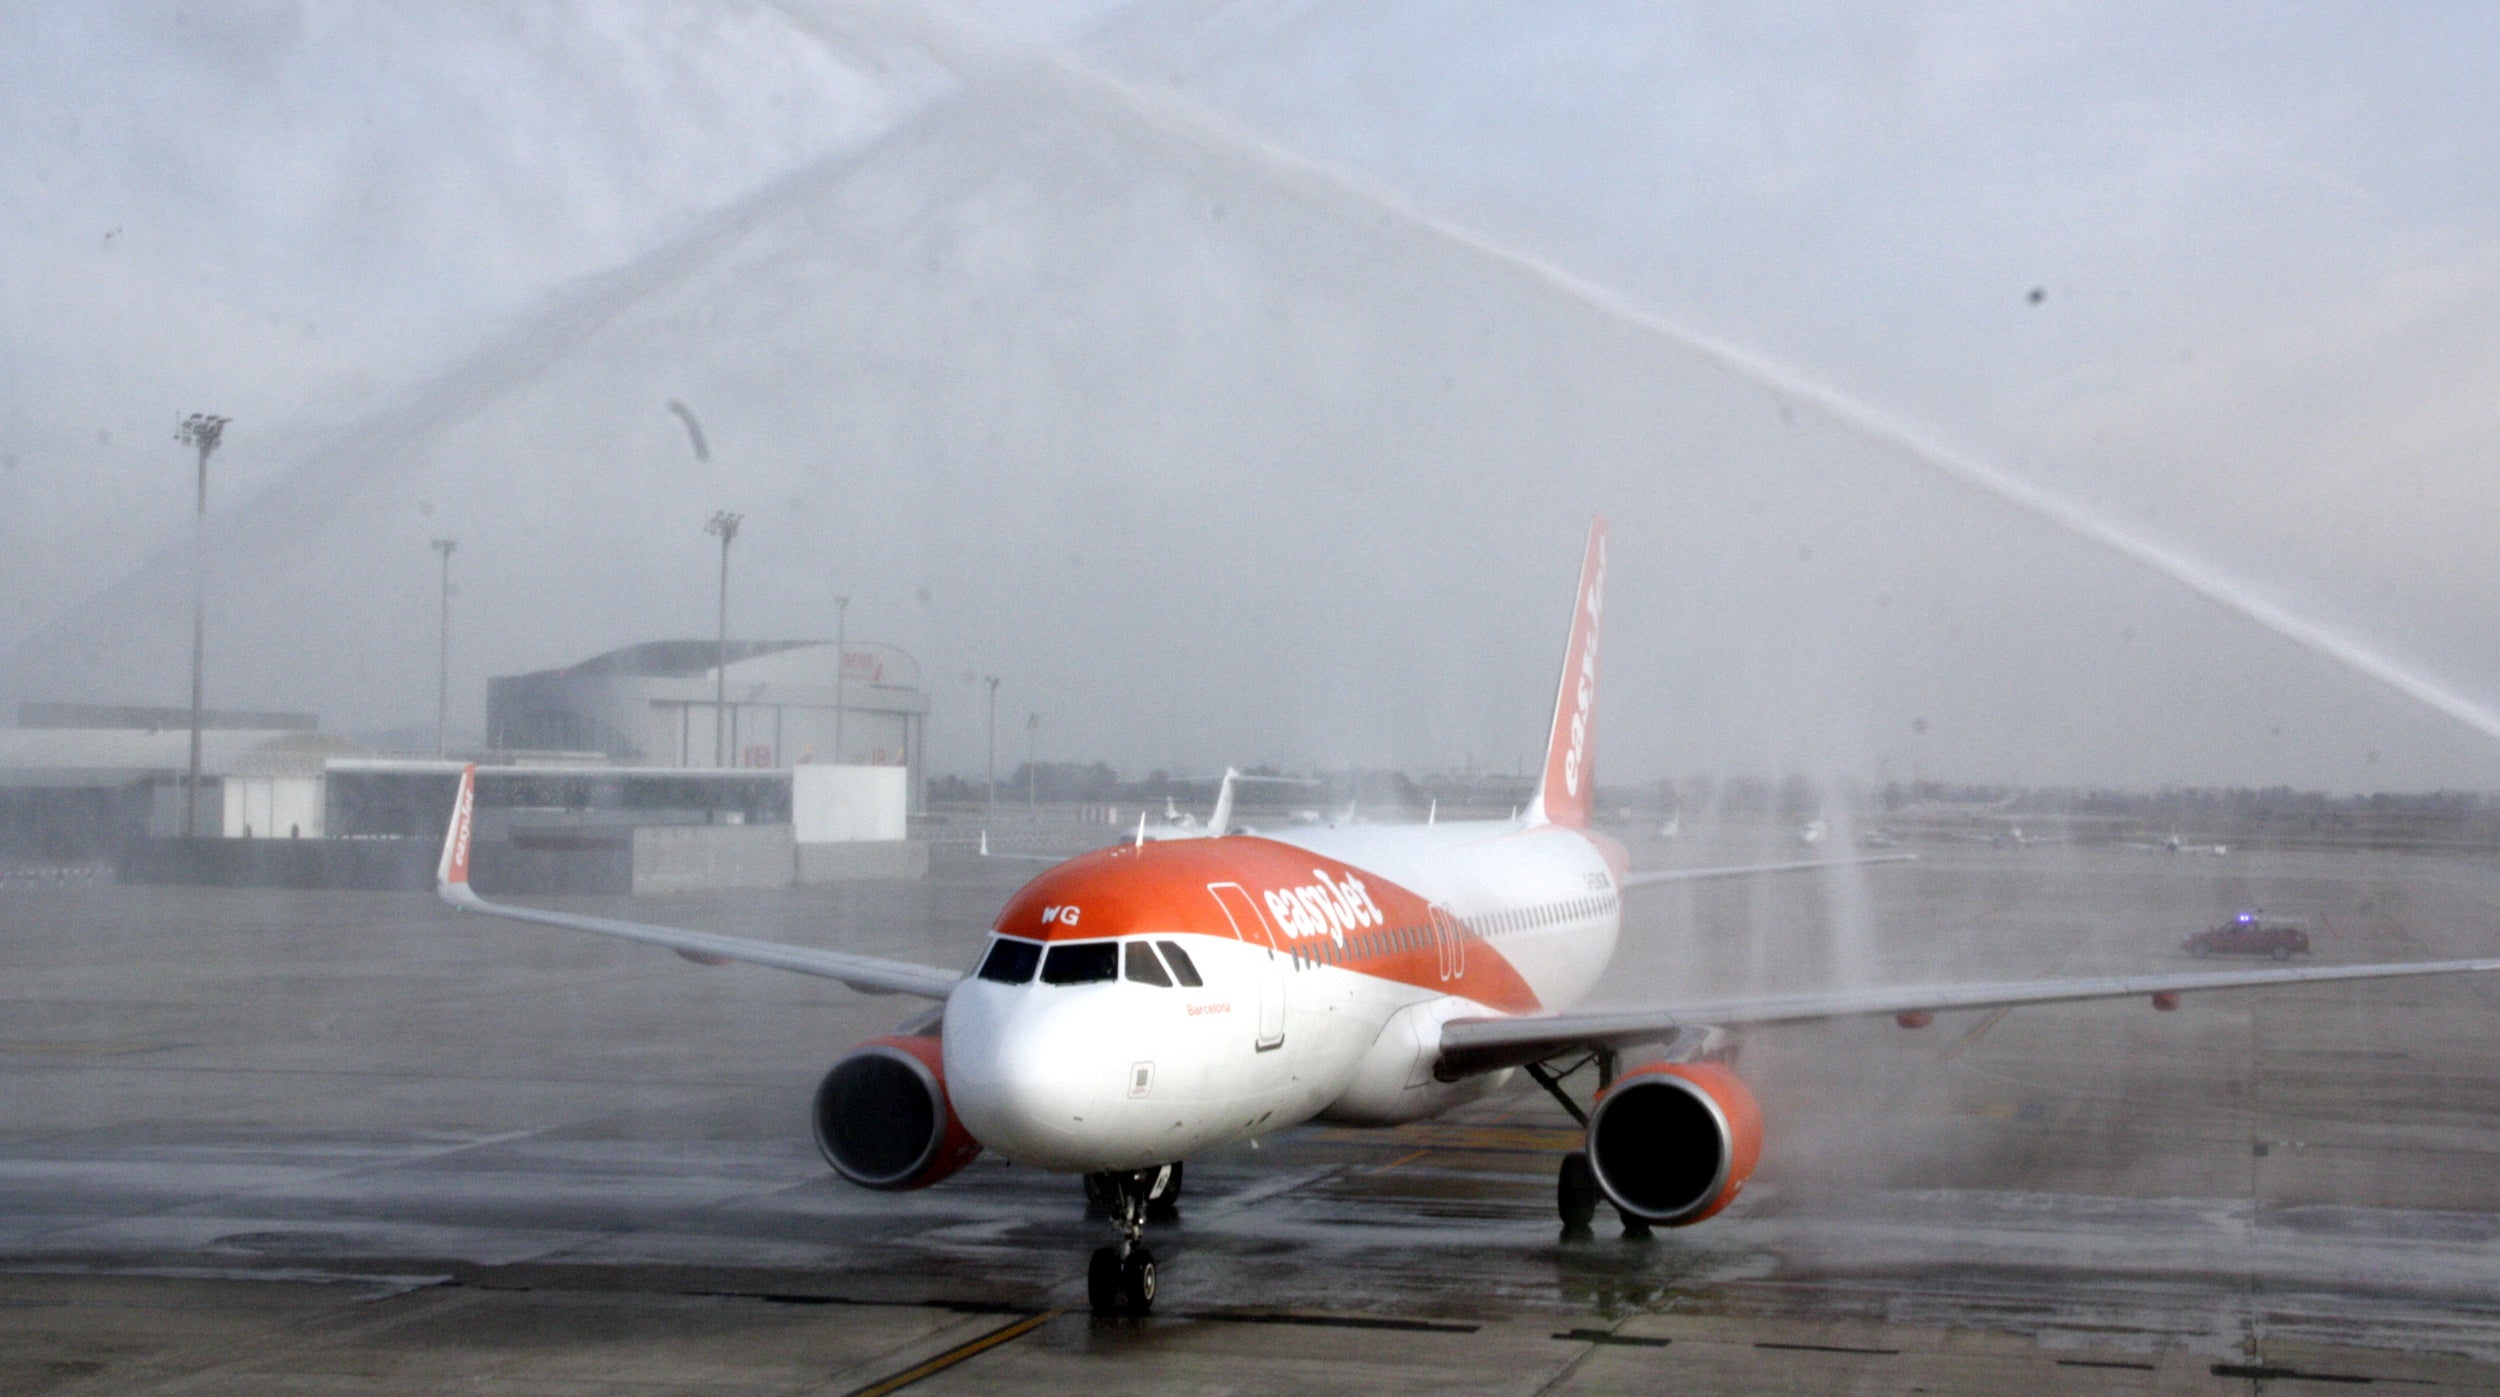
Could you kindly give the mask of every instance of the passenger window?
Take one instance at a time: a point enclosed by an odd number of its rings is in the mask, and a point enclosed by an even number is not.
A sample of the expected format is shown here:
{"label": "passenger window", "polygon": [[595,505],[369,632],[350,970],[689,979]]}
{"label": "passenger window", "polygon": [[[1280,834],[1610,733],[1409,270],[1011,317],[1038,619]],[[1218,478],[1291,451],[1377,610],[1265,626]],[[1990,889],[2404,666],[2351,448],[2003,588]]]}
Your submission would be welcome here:
{"label": "passenger window", "polygon": [[1148,943],[1141,940],[1126,943],[1126,978],[1132,981],[1162,987],[1171,987],[1172,980]]}
{"label": "passenger window", "polygon": [[1031,980],[1042,955],[1042,946],[1035,942],[1003,937],[995,940],[977,973],[980,978],[1009,984],[1022,984]]}
{"label": "passenger window", "polygon": [[1050,948],[1043,966],[1041,978],[1046,984],[1064,985],[1115,981],[1119,972],[1119,942],[1104,941],[1055,945]]}
{"label": "passenger window", "polygon": [[1163,941],[1158,944],[1172,971],[1182,986],[1194,988],[1201,987],[1203,982],[1192,961],[1183,948],[1170,941]]}

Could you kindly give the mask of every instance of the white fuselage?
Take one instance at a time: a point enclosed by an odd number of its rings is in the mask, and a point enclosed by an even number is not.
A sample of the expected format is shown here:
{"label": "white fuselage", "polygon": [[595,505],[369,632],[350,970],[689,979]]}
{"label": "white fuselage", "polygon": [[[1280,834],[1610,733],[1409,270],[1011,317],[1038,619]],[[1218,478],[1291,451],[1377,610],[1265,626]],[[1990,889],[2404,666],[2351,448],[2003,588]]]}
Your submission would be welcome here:
{"label": "white fuselage", "polygon": [[[948,1094],[964,1126],[987,1147],[1014,1161],[1069,1172],[1145,1168],[1317,1117],[1357,1124],[1388,1124],[1432,1114],[1498,1086],[1500,1073],[1447,1084],[1432,1077],[1443,1020],[1560,1008],[1583,998],[1602,976],[1619,934],[1619,854],[1575,828],[1507,822],[1302,829],[1271,836],[1242,835],[1091,856],[1084,876],[1045,874],[1001,914],[1001,937],[1042,939],[1047,953],[1093,941],[1150,942],[1169,986],[1123,975],[1078,983],[967,977],[946,1001],[942,1034]],[[1202,984],[1191,988],[1168,952],[1176,945]]]}

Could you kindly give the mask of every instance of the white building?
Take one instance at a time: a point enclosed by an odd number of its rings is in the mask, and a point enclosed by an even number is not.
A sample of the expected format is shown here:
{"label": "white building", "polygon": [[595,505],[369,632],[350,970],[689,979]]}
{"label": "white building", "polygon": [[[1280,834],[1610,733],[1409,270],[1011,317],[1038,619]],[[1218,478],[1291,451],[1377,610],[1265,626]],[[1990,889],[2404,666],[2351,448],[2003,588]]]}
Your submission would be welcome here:
{"label": "white building", "polygon": [[[187,710],[75,704],[28,704],[20,727],[0,728],[0,829],[15,852],[86,858],[112,851],[138,836],[177,836],[183,829],[190,739]],[[353,741],[319,732],[308,715],[211,713],[204,716],[196,832],[209,838],[320,838],[326,833],[323,788],[324,762],[368,750]]]}

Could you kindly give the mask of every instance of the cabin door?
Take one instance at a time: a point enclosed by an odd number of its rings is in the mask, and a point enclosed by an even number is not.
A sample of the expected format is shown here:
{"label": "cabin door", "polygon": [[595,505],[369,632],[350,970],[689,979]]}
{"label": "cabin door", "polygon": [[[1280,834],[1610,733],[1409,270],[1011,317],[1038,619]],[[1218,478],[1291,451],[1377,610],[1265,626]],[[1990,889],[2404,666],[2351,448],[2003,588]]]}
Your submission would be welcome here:
{"label": "cabin door", "polygon": [[1288,986],[1286,954],[1257,904],[1239,884],[1218,882],[1207,887],[1229,919],[1239,939],[1252,950],[1258,998],[1256,1049],[1263,1052],[1280,1047],[1284,1041]]}
{"label": "cabin door", "polygon": [[1465,965],[1466,931],[1462,923],[1444,906],[1436,904],[1429,909],[1433,935],[1438,953],[1440,979],[1446,981],[1463,978]]}

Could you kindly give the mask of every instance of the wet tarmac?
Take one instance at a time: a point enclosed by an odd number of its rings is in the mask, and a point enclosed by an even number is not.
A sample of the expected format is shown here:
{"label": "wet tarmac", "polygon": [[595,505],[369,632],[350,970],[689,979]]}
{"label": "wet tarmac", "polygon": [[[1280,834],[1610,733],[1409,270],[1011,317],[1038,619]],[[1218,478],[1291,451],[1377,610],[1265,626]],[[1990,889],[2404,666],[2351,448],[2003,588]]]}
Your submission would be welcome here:
{"label": "wet tarmac", "polygon": [[[2173,1014],[2134,1003],[1792,1029],[1748,1038],[1738,1064],[1763,1097],[1770,1138],[1754,1188],[1717,1221],[1643,1240],[1560,1234],[1551,1195],[1568,1120],[1526,1086],[1443,1120],[1379,1133],[1313,1126],[1191,1162],[1180,1220],[1149,1237],[1164,1262],[1164,1300],[1145,1322],[1085,1316],[1079,1265],[1102,1236],[1073,1181],[984,1161],[930,1191],[874,1196],[834,1180],[807,1142],[804,1103],[835,1055],[914,1010],[801,978],[453,915],[424,895],[181,890],[44,879],[0,891],[0,1392],[588,1390],[819,1392],[1082,1386],[1100,1391],[1451,1390],[2299,1390],[2321,1382],[2500,1387],[2500,983],[2460,979],[2195,997]],[[1624,1000],[1865,980],[1992,978],[2180,965],[2179,938],[2245,904],[2310,920],[2319,962],[2459,956],[2500,947],[2500,859],[2362,850],[2163,857],[2110,848],[1953,846],[1899,869],[1633,893],[1613,996]],[[563,904],[956,965],[1026,867],[942,855],[927,882]],[[1641,867],[1749,853],[1734,836],[1635,847]]]}

